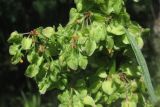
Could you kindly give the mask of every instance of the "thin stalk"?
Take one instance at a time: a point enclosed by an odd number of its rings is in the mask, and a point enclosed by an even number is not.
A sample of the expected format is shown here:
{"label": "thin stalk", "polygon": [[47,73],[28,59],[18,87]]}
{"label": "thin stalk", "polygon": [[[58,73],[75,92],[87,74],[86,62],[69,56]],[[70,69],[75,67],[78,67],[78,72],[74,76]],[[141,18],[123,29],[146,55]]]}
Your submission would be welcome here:
{"label": "thin stalk", "polygon": [[138,64],[140,65],[143,72],[143,76],[146,87],[148,91],[148,93],[150,97],[153,104],[155,104],[157,101],[157,96],[155,95],[154,88],[153,88],[149,72],[145,59],[135,40],[134,36],[126,29],[125,30],[126,34],[128,39],[135,54]]}

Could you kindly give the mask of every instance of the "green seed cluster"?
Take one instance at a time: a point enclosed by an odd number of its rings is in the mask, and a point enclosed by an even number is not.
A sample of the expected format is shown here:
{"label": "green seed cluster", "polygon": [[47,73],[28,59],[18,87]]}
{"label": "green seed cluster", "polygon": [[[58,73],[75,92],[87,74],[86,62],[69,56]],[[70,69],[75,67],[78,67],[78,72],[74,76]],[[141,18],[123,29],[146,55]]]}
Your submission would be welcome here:
{"label": "green seed cluster", "polygon": [[125,8],[123,0],[75,0],[76,8],[72,8],[70,11],[70,18],[68,24],[63,28],[60,24],[58,28],[52,27],[45,27],[47,28],[40,27],[28,33],[19,33],[15,30],[7,41],[12,44],[9,49],[9,53],[13,56],[11,60],[13,64],[23,63],[26,56],[29,63],[25,75],[35,80],[38,85],[40,94],[44,94],[48,90],[58,89],[61,90],[58,96],[60,102],[58,107],[108,107],[106,106],[115,107],[113,106],[120,107],[136,107],[140,105],[139,107],[152,107],[145,98],[147,94],[146,87],[144,83],[142,71],[141,67],[138,64],[125,30],[126,28],[129,33],[134,35],[133,37],[138,45],[138,48],[143,48],[143,43],[142,36],[147,30],[143,28],[136,23],[131,21],[129,16]]}

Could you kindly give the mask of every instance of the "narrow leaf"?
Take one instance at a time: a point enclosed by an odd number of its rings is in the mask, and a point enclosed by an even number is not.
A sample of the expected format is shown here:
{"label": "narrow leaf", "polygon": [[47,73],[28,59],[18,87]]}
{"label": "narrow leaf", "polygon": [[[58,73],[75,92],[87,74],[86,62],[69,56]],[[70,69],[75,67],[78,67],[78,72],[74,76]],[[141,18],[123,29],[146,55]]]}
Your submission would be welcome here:
{"label": "narrow leaf", "polygon": [[136,42],[133,35],[126,29],[125,30],[126,34],[133,50],[135,54],[138,64],[140,65],[143,72],[144,81],[147,88],[149,94],[151,98],[152,103],[154,103],[154,105],[157,101],[157,98],[154,92],[154,89],[151,82],[149,71],[145,60],[143,55]]}

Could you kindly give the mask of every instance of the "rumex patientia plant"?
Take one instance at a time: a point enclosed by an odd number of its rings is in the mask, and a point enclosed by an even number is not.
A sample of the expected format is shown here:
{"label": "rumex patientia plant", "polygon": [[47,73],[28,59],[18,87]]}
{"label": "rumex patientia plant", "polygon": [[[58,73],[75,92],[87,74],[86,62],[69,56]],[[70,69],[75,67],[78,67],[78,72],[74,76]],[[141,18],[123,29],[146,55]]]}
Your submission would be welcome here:
{"label": "rumex patientia plant", "polygon": [[[15,30],[7,41],[12,44],[9,49],[9,53],[13,56],[11,60],[13,64],[22,63],[24,58],[26,57],[29,64],[26,70],[25,75],[35,80],[38,86],[40,94],[43,94],[47,91],[57,89],[61,90],[57,97],[59,100],[59,107],[88,107],[86,106],[97,107],[117,106],[126,107],[151,107],[156,102],[156,98],[150,78],[147,66],[143,56],[140,50],[143,46],[142,36],[148,31],[135,22],[132,22],[126,10],[123,0],[75,0],[76,8],[71,8],[70,13],[70,18],[68,24],[64,27],[60,25],[57,28],[53,27],[45,27],[47,28],[40,27],[35,29],[28,33],[19,33]],[[149,97],[152,100],[148,100]]]}

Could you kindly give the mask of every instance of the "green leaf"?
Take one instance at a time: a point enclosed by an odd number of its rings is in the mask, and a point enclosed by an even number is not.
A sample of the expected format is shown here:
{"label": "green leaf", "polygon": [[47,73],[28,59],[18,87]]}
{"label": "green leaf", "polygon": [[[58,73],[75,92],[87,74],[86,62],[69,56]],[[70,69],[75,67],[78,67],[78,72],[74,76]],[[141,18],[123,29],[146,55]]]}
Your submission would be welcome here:
{"label": "green leaf", "polygon": [[113,59],[110,63],[109,74],[114,74],[116,71],[116,61]]}
{"label": "green leaf", "polygon": [[86,96],[87,96],[87,90],[86,89],[82,89],[80,92],[80,97],[83,98]]}
{"label": "green leaf", "polygon": [[23,59],[21,57],[24,55],[20,52],[22,51],[20,50],[18,51],[17,52],[14,56],[13,56],[11,60],[12,64],[17,64]]}
{"label": "green leaf", "polygon": [[101,104],[97,104],[96,107],[103,107],[103,105]]}
{"label": "green leaf", "polygon": [[140,25],[136,23],[131,23],[128,27],[128,31],[133,34],[134,34],[134,37],[140,37],[142,32],[142,27],[138,26]]}
{"label": "green leaf", "polygon": [[128,39],[126,35],[123,35],[122,39],[123,37],[123,41],[121,41],[125,44],[129,44],[129,43]]}
{"label": "green leaf", "polygon": [[80,54],[79,57],[79,65],[84,71],[86,69],[88,62],[88,61],[87,57]]}
{"label": "green leaf", "polygon": [[110,96],[108,97],[107,102],[108,104],[112,104],[110,103],[114,102],[119,99],[119,98],[121,94],[114,92],[116,93],[114,93]]}
{"label": "green leaf", "polygon": [[113,21],[108,25],[107,30],[108,32],[115,35],[121,35],[125,34],[125,32],[123,28],[123,25],[120,25],[122,24],[117,21]]}
{"label": "green leaf", "polygon": [[112,37],[111,36],[107,36],[106,41],[107,41],[106,44],[106,48],[107,48],[109,52],[113,49],[114,45],[114,41]]}
{"label": "green leaf", "polygon": [[70,16],[69,23],[67,24],[72,24],[76,22],[78,19],[80,15],[77,10],[78,9],[72,8],[71,8],[70,12]]}
{"label": "green leaf", "polygon": [[130,101],[124,100],[126,101],[122,101],[121,106],[122,107],[137,107],[137,106],[136,102],[132,101]]}
{"label": "green leaf", "polygon": [[53,27],[46,27],[46,28],[42,30],[42,34],[48,38],[50,38],[53,34],[54,36],[55,31]]}
{"label": "green leaf", "polygon": [[137,81],[133,80],[132,80],[130,84],[131,84],[131,89],[133,92],[136,91],[136,90],[138,86]]}
{"label": "green leaf", "polygon": [[137,44],[140,49],[142,49],[142,48],[144,44],[143,39],[141,37],[137,37],[136,40]]}
{"label": "green leaf", "polygon": [[59,62],[62,67],[66,66],[67,64],[66,60],[66,56],[67,56],[65,52],[64,54],[60,55],[59,58]]}
{"label": "green leaf", "polygon": [[27,56],[27,59],[29,63],[36,63],[38,59],[39,56],[38,55],[33,49]]}
{"label": "green leaf", "polygon": [[22,38],[23,36],[16,31],[12,32],[8,40],[9,43],[21,43]]}
{"label": "green leaf", "polygon": [[90,33],[90,38],[91,38],[97,42],[98,42],[105,39],[107,33],[106,32],[106,28],[105,23],[100,22],[102,23],[98,22],[95,22],[95,21],[91,24]]}
{"label": "green leaf", "polygon": [[117,13],[117,14],[121,11],[122,7],[122,4],[123,0],[109,0],[108,7],[108,13],[112,13],[110,12]]}
{"label": "green leaf", "polygon": [[57,88],[61,90],[64,90],[68,82],[69,81],[65,78],[62,78],[59,82],[58,80]]}
{"label": "green leaf", "polygon": [[100,81],[94,81],[91,86],[90,89],[92,94],[93,93],[97,93],[97,91],[101,88],[102,84],[102,82]]}
{"label": "green leaf", "polygon": [[[135,40],[139,48],[142,49],[144,44],[143,39],[139,36],[134,38],[136,39]],[[129,43],[128,39],[126,35],[123,35],[123,43],[125,44],[129,44],[130,42]]]}
{"label": "green leaf", "polygon": [[130,100],[136,102],[134,103],[138,103],[139,99],[139,97],[137,93],[134,93],[128,97],[131,97],[129,98]]}
{"label": "green leaf", "polygon": [[47,71],[49,71],[50,63],[51,62],[47,62],[42,65],[43,71],[49,72]]}
{"label": "green leaf", "polygon": [[93,18],[97,21],[98,21],[102,22],[106,20],[106,17],[101,15],[102,14],[97,13],[93,13]]}
{"label": "green leaf", "polygon": [[102,89],[106,94],[110,95],[114,94],[113,93],[116,89],[116,87],[112,80],[106,80],[108,81],[104,81],[102,84]]}
{"label": "green leaf", "polygon": [[[71,101],[72,101],[70,92],[67,90],[66,89],[63,93],[58,95],[58,100],[62,103],[60,104],[65,104],[67,106],[62,106],[63,107],[68,107],[69,106]],[[61,106],[60,106],[60,107],[61,107]]]}
{"label": "green leaf", "polygon": [[77,70],[78,66],[78,62],[77,55],[72,53],[67,60],[67,64],[71,69],[76,70]]}
{"label": "green leaf", "polygon": [[157,98],[154,92],[154,87],[153,89],[152,83],[150,77],[149,71],[145,60],[143,55],[138,46],[136,43],[135,39],[133,35],[134,34],[131,34],[126,28],[125,30],[126,34],[133,50],[135,54],[138,64],[140,65],[143,72],[144,81],[147,88],[149,94],[151,98],[152,103],[155,104],[157,102]]}
{"label": "green leaf", "polygon": [[85,98],[84,96],[83,103],[86,105],[95,106],[95,103],[92,97],[88,96],[86,96]]}
{"label": "green leaf", "polygon": [[73,107],[84,107],[84,105],[79,97],[80,96],[74,95],[73,96]]}
{"label": "green leaf", "polygon": [[120,13],[123,5],[123,0],[105,0],[104,6],[103,4],[101,7],[101,11],[102,11],[109,15],[109,14],[113,13],[118,14]]}
{"label": "green leaf", "polygon": [[96,42],[92,40],[87,40],[86,44],[85,45],[85,49],[88,56],[91,56],[93,54],[97,47]]}
{"label": "green leaf", "polygon": [[39,56],[36,64],[38,65],[36,66],[39,66],[43,63],[44,59],[42,55],[40,58]]}
{"label": "green leaf", "polygon": [[103,78],[107,78],[107,74],[105,69],[103,68],[99,68],[97,72],[98,73],[98,77]]}
{"label": "green leaf", "polygon": [[98,76],[101,78],[107,78],[107,76],[106,72],[100,72]]}
{"label": "green leaf", "polygon": [[42,94],[44,94],[50,86],[51,84],[51,82],[48,77],[44,77],[39,83],[38,81],[39,92]]}
{"label": "green leaf", "polygon": [[74,0],[74,1],[76,5],[77,10],[80,12],[83,8],[82,0]]}
{"label": "green leaf", "polygon": [[31,78],[35,77],[38,73],[39,71],[39,66],[32,64],[34,65],[29,65],[25,73],[25,75]]}
{"label": "green leaf", "polygon": [[70,17],[71,19],[74,18],[75,14],[78,13],[77,9],[73,8],[71,8],[70,13]]}
{"label": "green leaf", "polygon": [[95,102],[98,102],[102,97],[103,93],[100,91],[99,90],[96,94],[95,98]]}
{"label": "green leaf", "polygon": [[27,50],[31,48],[32,43],[32,39],[27,37],[24,37],[22,40],[21,45],[22,43],[22,48],[23,50]]}
{"label": "green leaf", "polygon": [[16,54],[19,50],[19,45],[13,44],[15,45],[11,45],[9,48],[9,51],[10,55],[16,55]]}
{"label": "green leaf", "polygon": [[50,64],[50,70],[53,71],[56,69],[59,69],[59,63],[56,59],[55,61],[51,61]]}
{"label": "green leaf", "polygon": [[50,78],[53,82],[56,82],[58,79],[58,75],[60,71],[58,67],[56,66],[54,61],[53,60],[50,64],[50,69],[51,73]]}
{"label": "green leaf", "polygon": [[[87,37],[80,36],[77,43],[81,45],[85,44],[85,43],[87,39]],[[79,34],[80,34],[80,33],[79,32]]]}
{"label": "green leaf", "polygon": [[116,83],[116,86],[118,84],[122,86],[123,88],[124,83],[123,85],[124,81],[121,81],[121,77],[120,77],[119,73],[113,73],[115,74],[111,74],[112,76],[113,81],[114,79],[114,83]]}

